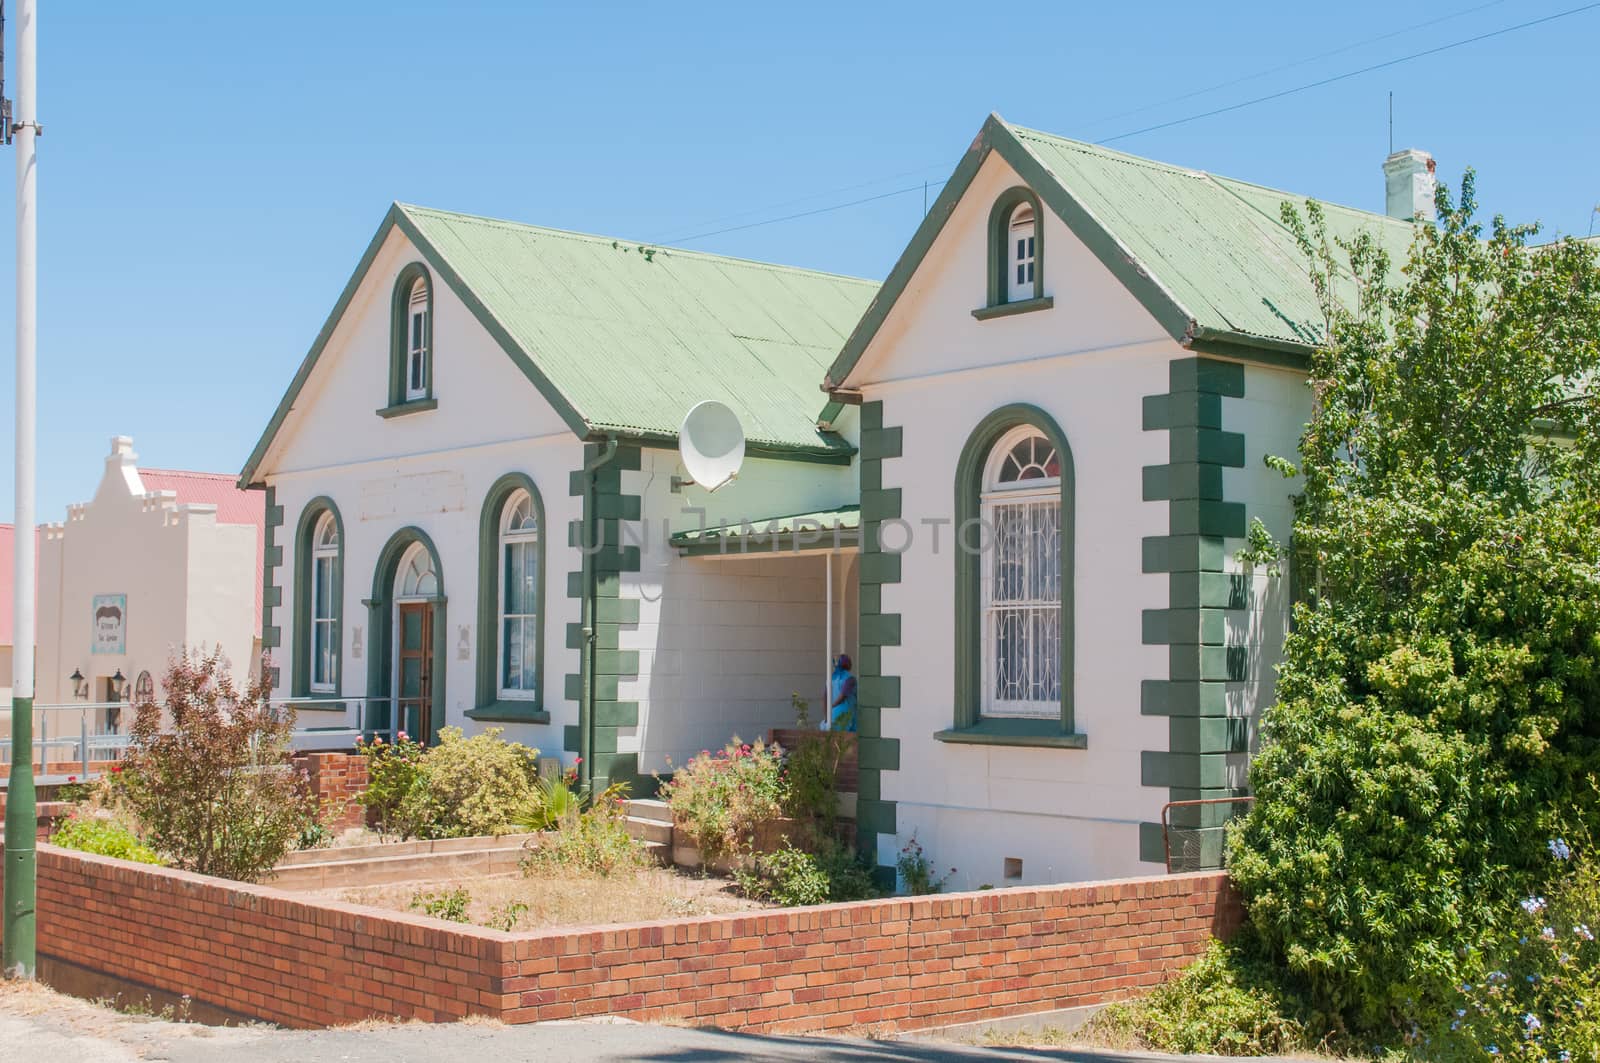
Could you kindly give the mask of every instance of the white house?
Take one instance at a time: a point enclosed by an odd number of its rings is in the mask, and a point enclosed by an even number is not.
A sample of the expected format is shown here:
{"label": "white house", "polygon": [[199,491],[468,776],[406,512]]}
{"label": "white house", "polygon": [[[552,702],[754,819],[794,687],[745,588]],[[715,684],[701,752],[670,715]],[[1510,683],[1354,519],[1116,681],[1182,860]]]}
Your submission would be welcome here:
{"label": "white house", "polygon": [[[282,694],[430,736],[440,725],[499,726],[550,753],[579,754],[596,784],[627,778],[639,787],[689,753],[791,721],[791,690],[816,702],[829,653],[852,652],[861,678],[859,837],[883,869],[914,834],[959,887],[1146,873],[1166,858],[1162,814],[1169,801],[1217,800],[1168,810],[1189,864],[1216,860],[1219,824],[1245,789],[1248,755],[1286,627],[1289,580],[1243,571],[1235,559],[1251,517],[1287,535],[1290,487],[1261,458],[1293,452],[1311,406],[1303,366],[1320,327],[1304,268],[1278,209],[1298,197],[1011,126],[991,116],[884,284],[396,205],[386,217],[246,466],[239,484],[268,491],[266,629]],[[747,428],[751,455],[736,483],[713,494],[683,482],[675,432],[686,410],[705,397],[729,403]],[[1426,155],[1401,152],[1386,165],[1395,217],[1329,207],[1335,230],[1367,229],[1403,252],[1432,179]]]}
{"label": "white house", "polygon": [[[263,502],[261,495],[237,489],[231,476],[179,470],[140,469],[129,437],[113,437],[101,480],[92,501],[69,506],[66,522],[41,527],[38,583],[36,701],[37,705],[106,704],[157,695],[170,657],[183,649],[220,648],[229,659],[237,682],[248,679],[259,660]],[[98,710],[97,726],[125,727],[129,722],[118,709]]]}

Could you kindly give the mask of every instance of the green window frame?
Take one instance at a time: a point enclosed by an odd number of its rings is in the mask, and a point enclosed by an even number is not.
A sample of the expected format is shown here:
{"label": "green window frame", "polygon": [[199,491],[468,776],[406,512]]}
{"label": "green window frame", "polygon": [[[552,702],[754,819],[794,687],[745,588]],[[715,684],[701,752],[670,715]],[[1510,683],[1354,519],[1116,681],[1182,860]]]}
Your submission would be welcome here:
{"label": "green window frame", "polygon": [[[1044,295],[1045,263],[1044,215],[1040,201],[1036,194],[1026,186],[1016,186],[1002,193],[994,202],[988,222],[987,296],[985,306],[973,311],[973,316],[981,320],[1048,308],[1053,305],[1053,297]],[[1009,300],[1009,276],[1012,264],[1010,220],[1016,208],[1025,204],[1031,206],[1034,221],[1032,267],[1033,297],[1015,301]]]}
{"label": "green window frame", "polygon": [[[1029,745],[1083,748],[1087,740],[1074,729],[1074,659],[1075,477],[1073,457],[1066,434],[1047,412],[1030,404],[1010,404],[988,414],[973,431],[962,449],[955,476],[954,599],[955,617],[954,726],[935,735],[941,741],[972,744]],[[982,712],[984,672],[982,573],[985,559],[982,508],[985,475],[995,446],[1015,429],[1026,426],[1040,432],[1055,449],[1060,465],[1060,574],[1060,709],[1058,718],[984,716]]]}
{"label": "green window frame", "polygon": [[[550,718],[544,704],[546,614],[548,610],[546,548],[550,531],[541,494],[531,477],[518,471],[501,476],[488,491],[480,516],[477,655],[475,707],[465,715],[477,721],[547,723]],[[507,505],[522,491],[529,497],[537,532],[533,550],[536,572],[533,594],[534,683],[525,696],[505,693],[502,683],[502,582],[504,575],[502,532]]]}
{"label": "green window frame", "polygon": [[[318,496],[305,505],[297,525],[295,539],[293,665],[291,675],[291,695],[298,698],[337,696],[341,690],[342,660],[345,533],[341,514],[332,499],[326,496]],[[315,540],[324,515],[332,519],[338,542],[329,583],[331,593],[332,629],[329,639],[333,647],[331,682],[320,684],[313,691],[314,615],[313,600],[316,578],[317,544]]]}
{"label": "green window frame", "polygon": [[[422,262],[413,262],[404,267],[397,276],[392,295],[389,371],[387,405],[377,413],[387,418],[436,408],[434,361],[434,288],[430,272]],[[413,337],[412,294],[419,281],[423,285],[425,306],[420,337]],[[413,388],[411,356],[414,343],[420,343],[421,363],[417,370],[421,377],[420,386]]]}

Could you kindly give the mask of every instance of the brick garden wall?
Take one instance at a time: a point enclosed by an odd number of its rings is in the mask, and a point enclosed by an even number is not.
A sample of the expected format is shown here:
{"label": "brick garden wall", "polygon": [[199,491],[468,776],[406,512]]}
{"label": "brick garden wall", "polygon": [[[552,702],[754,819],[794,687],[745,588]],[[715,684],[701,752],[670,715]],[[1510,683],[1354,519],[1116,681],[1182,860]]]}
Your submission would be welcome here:
{"label": "brick garden wall", "polygon": [[642,1020],[672,1019],[733,1028],[798,1031],[871,1024],[908,1029],[1097,1003],[1152,985],[1202,949],[1210,935],[1229,935],[1240,921],[1240,906],[1223,873],[1202,873],[1054,887],[1030,887],[609,927],[512,934],[328,901],[43,846],[39,850],[39,948],[47,956],[157,990],[184,994],[230,1012],[303,1028],[388,1016],[440,1022],[478,1013],[517,1023],[610,1013]]}
{"label": "brick garden wall", "polygon": [[336,831],[363,824],[366,810],[355,799],[366,790],[368,783],[367,761],[362,755],[337,752],[296,753],[291,759],[294,766],[304,771],[312,793],[317,797],[326,817],[324,825]]}

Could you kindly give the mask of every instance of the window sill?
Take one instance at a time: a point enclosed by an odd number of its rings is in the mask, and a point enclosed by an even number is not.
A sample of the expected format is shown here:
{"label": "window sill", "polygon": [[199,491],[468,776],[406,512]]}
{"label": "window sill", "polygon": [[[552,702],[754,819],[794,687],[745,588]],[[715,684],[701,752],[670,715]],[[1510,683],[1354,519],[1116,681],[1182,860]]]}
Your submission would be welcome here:
{"label": "window sill", "polygon": [[436,398],[430,398],[411,400],[381,408],[376,411],[378,416],[387,419],[428,411],[437,408],[438,403]]}
{"label": "window sill", "polygon": [[464,715],[473,721],[516,723],[547,724],[551,721],[550,713],[541,709],[535,702],[503,699],[466,711]]}
{"label": "window sill", "polygon": [[993,305],[976,309],[971,312],[973,317],[979,321],[1053,308],[1053,297],[1045,296],[1031,299]]}
{"label": "window sill", "polygon": [[1058,721],[1043,719],[989,718],[970,726],[935,732],[935,739],[945,743],[1080,749],[1087,748],[1087,737],[1080,733],[1063,732]]}

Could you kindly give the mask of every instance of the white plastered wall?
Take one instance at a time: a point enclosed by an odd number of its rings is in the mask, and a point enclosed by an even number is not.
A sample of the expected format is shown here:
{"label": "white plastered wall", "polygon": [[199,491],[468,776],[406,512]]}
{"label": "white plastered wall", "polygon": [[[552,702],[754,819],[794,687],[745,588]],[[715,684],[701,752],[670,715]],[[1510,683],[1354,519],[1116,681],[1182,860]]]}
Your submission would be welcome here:
{"label": "white plastered wall", "polygon": [[[622,628],[621,649],[639,651],[639,677],[620,682],[619,699],[639,702],[639,725],[619,732],[619,751],[639,753],[641,772],[664,772],[704,749],[717,749],[736,735],[747,742],[795,722],[790,695],[797,692],[809,701],[811,721],[821,720],[828,651],[826,557],[816,550],[685,558],[667,541],[672,532],[747,520],[762,527],[765,518],[819,510],[855,500],[852,467],[748,458],[737,481],[713,493],[692,485],[674,494],[671,477],[686,475],[674,450],[644,450],[640,470],[623,473],[623,492],[641,496],[641,520],[624,525],[624,542],[640,545],[640,572],[623,575],[621,594],[640,601],[639,622]],[[856,653],[855,550],[837,552],[833,562],[834,652]],[[840,417],[838,427],[849,439],[857,423],[853,410]]]}
{"label": "white plastered wall", "polygon": [[[576,723],[576,705],[564,699],[565,676],[578,668],[578,654],[566,646],[566,624],[579,621],[579,600],[567,596],[568,574],[579,569],[580,554],[568,545],[567,525],[581,515],[581,498],[569,495],[569,474],[582,466],[582,444],[443,280],[434,276],[434,378],[438,409],[385,420],[374,412],[387,401],[390,297],[398,271],[421,257],[399,231],[392,231],[337,327],[262,466],[285,517],[274,541],[283,547],[283,563],[273,577],[283,596],[270,621],[281,629],[282,645],[272,654],[281,679],[275,695],[288,696],[293,667],[294,551],[296,530],[305,506],[320,495],[334,499],[345,527],[341,691],[346,698],[366,696],[370,645],[368,609],[379,552],[395,533],[411,525],[426,533],[438,551],[446,606],[447,645],[442,722],[474,733],[493,726],[553,757],[562,753],[562,726]],[[545,511],[544,644],[543,705],[551,714],[550,724],[479,723],[464,716],[475,705],[478,633],[479,523],[485,498],[494,482],[511,471],[526,474],[540,491]]]}
{"label": "white plastered wall", "polygon": [[[76,700],[68,676],[76,670],[90,681],[89,699],[102,700],[106,681],[119,670],[130,686],[142,671],[150,671],[158,687],[171,657],[179,651],[221,648],[231,664],[235,680],[242,683],[250,676],[255,640],[254,570],[256,563],[256,530],[253,526],[218,524],[214,505],[177,504],[172,492],[146,493],[138,476],[131,444],[119,438],[93,501],[70,507],[66,523],[46,526],[40,542],[37,700],[42,704],[65,704]],[[124,654],[92,654],[94,623],[92,600],[99,594],[127,595]]]}
{"label": "white plastered wall", "polygon": [[[1005,858],[1022,860],[1022,882],[1063,881],[1148,873],[1152,867],[1139,861],[1139,822],[1157,820],[1168,791],[1141,785],[1141,751],[1168,748],[1167,720],[1140,714],[1141,680],[1168,678],[1167,646],[1141,644],[1141,611],[1168,607],[1167,576],[1141,572],[1141,539],[1169,533],[1168,504],[1142,501],[1141,468],[1168,462],[1168,433],[1142,430],[1142,399],[1169,391],[1169,363],[1188,356],[1051,211],[1044,211],[1044,294],[1054,297],[1054,308],[980,322],[970,314],[986,300],[988,212],[997,195],[1022,181],[999,156],[990,156],[850,379],[883,405],[883,424],[902,428],[902,456],[883,462],[883,487],[901,489],[901,516],[911,532],[899,583],[883,587],[882,611],[901,615],[901,645],[882,649],[883,674],[900,677],[900,707],[883,710],[883,736],[899,740],[899,771],[882,773],[882,795],[897,805],[897,836],[880,835],[878,861],[889,865],[914,833],[941,872],[953,867],[952,888],[1004,883]],[[935,546],[930,521],[953,519],[955,468],[967,437],[989,412],[1012,402],[1037,404],[1055,419],[1070,441],[1076,474],[1074,727],[1088,739],[1083,750],[945,744],[932,736],[953,723],[954,561],[949,523]]]}

